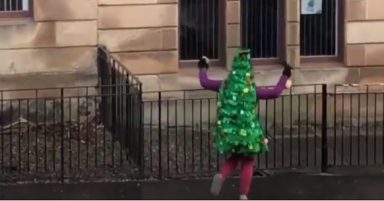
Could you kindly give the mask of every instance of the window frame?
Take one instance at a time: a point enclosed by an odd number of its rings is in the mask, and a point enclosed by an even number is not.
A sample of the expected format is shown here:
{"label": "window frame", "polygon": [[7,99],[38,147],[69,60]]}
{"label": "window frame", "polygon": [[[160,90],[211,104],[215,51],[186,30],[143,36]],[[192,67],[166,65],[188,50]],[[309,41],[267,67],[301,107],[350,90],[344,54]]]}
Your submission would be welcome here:
{"label": "window frame", "polygon": [[[325,62],[329,62],[334,63],[343,62],[344,58],[345,50],[346,46],[345,42],[345,38],[346,22],[345,24],[346,14],[345,10],[346,2],[343,0],[337,0],[337,7],[336,9],[337,13],[336,18],[337,18],[336,23],[336,45],[336,55],[323,55],[315,56],[317,55],[309,56],[304,56],[300,54],[300,62],[305,63],[309,63],[314,62],[318,63]],[[300,15],[301,17],[301,12]]]}
{"label": "window frame", "polygon": [[[285,8],[287,3],[285,0],[280,0],[277,5],[278,7],[277,14],[277,23],[278,21],[277,30],[277,56],[273,58],[252,58],[253,65],[278,65],[284,62],[285,60],[286,44],[285,46],[286,41],[285,36],[286,38],[286,29],[285,31],[286,25],[286,12]],[[242,19],[240,16],[240,37],[244,36],[243,35],[242,30]],[[242,11],[240,6],[240,12],[242,15]],[[242,47],[242,37],[240,42]],[[242,2],[241,0],[240,3]]]}
{"label": "window frame", "polygon": [[[227,4],[226,0],[218,0],[219,4],[218,13],[219,17],[218,30],[218,58],[216,59],[210,59],[210,66],[225,66],[226,58],[226,23],[227,25],[226,16],[226,8]],[[178,19],[178,33],[179,31],[178,38],[178,60],[179,66],[183,68],[184,67],[188,68],[191,67],[191,68],[196,67],[196,62],[200,59],[188,60],[182,60],[180,56],[182,50],[180,37],[181,39],[181,23],[180,16]],[[179,16],[182,11],[181,10],[181,1],[183,0],[179,0],[178,4],[178,8]]]}
{"label": "window frame", "polygon": [[29,8],[29,10],[27,11],[0,11],[0,19],[3,18],[27,18],[33,16],[33,0],[28,0]]}

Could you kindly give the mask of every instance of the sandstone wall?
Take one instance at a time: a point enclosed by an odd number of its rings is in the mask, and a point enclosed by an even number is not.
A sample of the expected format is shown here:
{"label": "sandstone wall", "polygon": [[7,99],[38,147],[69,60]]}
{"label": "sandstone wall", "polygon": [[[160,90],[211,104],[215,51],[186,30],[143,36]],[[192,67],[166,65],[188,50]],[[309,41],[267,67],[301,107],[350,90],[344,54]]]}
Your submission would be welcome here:
{"label": "sandstone wall", "polygon": [[176,73],[178,68],[178,0],[99,0],[98,24],[99,28],[98,32],[99,36],[98,43],[105,45],[130,70],[135,73],[143,74]]}
{"label": "sandstone wall", "polygon": [[384,59],[382,55],[384,55],[384,13],[381,11],[384,6],[384,1],[376,0],[348,0],[347,2],[346,37],[346,45],[347,49],[346,54],[346,64],[353,67],[370,66],[379,66],[384,64]]}
{"label": "sandstone wall", "polygon": [[0,74],[10,74],[15,73],[77,71],[96,72],[96,63],[97,25],[97,0],[67,0],[63,1],[53,0],[34,0],[34,5],[33,9],[34,15],[34,19],[22,19],[25,20],[16,23],[0,24]]}
{"label": "sandstone wall", "polygon": [[[136,74],[157,74],[178,73],[180,69],[179,64],[179,4],[181,0],[34,0],[34,19],[24,20],[4,24],[4,20],[0,21],[0,74],[39,72],[96,72],[96,44],[106,45],[120,61]],[[338,62],[337,67],[343,71],[348,68],[346,75],[338,78],[341,82],[349,82],[349,78],[358,76],[357,82],[365,83],[382,81],[380,74],[384,73],[382,67],[384,60],[381,56],[384,52],[384,15],[380,10],[384,5],[382,0],[342,0],[345,10],[344,23],[338,27],[345,29],[343,45],[344,49],[344,61]],[[297,82],[303,83],[299,77],[302,70],[314,69],[318,70],[328,66],[328,64],[318,63],[305,64],[300,61],[300,0],[282,0],[284,4],[285,28],[285,60],[293,66],[299,69],[294,77]],[[235,50],[241,46],[241,30],[240,17],[241,11],[240,0],[225,0],[225,20],[224,39],[227,65],[229,66]],[[304,83],[311,83],[310,79]]]}

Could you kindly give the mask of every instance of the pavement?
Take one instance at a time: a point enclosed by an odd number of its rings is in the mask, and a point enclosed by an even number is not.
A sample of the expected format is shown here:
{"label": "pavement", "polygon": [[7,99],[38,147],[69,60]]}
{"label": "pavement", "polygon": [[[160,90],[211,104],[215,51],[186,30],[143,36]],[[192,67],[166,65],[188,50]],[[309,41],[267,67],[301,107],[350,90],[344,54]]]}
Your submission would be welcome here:
{"label": "pavement", "polygon": [[[166,199],[170,200],[175,199],[185,200],[194,199],[238,199],[238,179],[234,178],[227,181],[220,196],[214,197],[209,194],[210,179],[188,180],[153,181],[141,182],[103,183],[54,184],[42,184],[4,185],[0,186],[0,199],[151,199]],[[285,173],[285,174],[263,177],[255,177],[253,183],[249,198],[266,200],[275,199],[378,199],[384,199],[384,191],[381,189],[384,184],[384,175],[347,175],[343,176],[327,175],[315,175],[292,173]]]}

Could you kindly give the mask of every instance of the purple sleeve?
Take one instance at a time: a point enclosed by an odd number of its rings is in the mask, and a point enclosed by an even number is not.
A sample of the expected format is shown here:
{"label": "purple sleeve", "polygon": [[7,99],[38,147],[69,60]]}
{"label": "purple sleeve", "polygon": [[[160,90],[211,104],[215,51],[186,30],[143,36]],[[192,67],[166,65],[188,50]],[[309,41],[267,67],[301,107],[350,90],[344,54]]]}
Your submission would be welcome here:
{"label": "purple sleeve", "polygon": [[269,89],[264,87],[257,87],[256,89],[256,93],[259,99],[273,99],[279,97],[282,93],[285,88],[285,85],[288,79],[288,77],[284,75],[282,75],[278,83],[273,89]]}
{"label": "purple sleeve", "polygon": [[205,89],[206,89],[218,92],[220,88],[222,83],[222,81],[220,80],[211,80],[208,78],[207,71],[206,69],[201,69],[199,73],[199,78],[201,86]]}

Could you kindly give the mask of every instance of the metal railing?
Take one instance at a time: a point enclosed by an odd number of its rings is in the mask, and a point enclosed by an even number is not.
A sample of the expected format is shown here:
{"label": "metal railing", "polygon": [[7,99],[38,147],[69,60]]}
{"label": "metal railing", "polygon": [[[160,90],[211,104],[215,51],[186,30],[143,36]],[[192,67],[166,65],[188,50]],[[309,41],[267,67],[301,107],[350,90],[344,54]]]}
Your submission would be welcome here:
{"label": "metal railing", "polygon": [[[224,158],[218,154],[213,145],[213,138],[210,134],[210,130],[216,119],[216,94],[201,90],[190,90],[188,91],[168,91],[145,93],[143,105],[144,111],[145,161],[146,174],[161,178],[192,176],[202,177],[210,175],[219,170]],[[326,134],[322,117],[326,116],[326,94],[326,85],[297,86],[276,100],[261,101],[258,108],[260,119],[265,130],[270,140],[270,153],[258,156],[256,162],[258,170],[301,168],[317,170],[321,170],[323,158],[322,150],[323,140],[322,135]]]}
{"label": "metal railing", "polygon": [[[281,170],[300,169],[305,171],[326,172],[335,167],[351,167],[384,166],[384,85],[342,85],[330,86],[324,85],[309,85],[295,86],[276,100],[262,100],[258,107],[258,114],[263,127],[270,141],[270,152],[261,155],[256,158],[256,170]],[[213,145],[213,141],[210,130],[216,119],[216,93],[209,92],[204,90],[190,90],[186,91],[173,91],[149,92],[144,94],[144,144],[146,148],[144,154],[146,175],[162,178],[187,177],[200,177],[209,176],[218,171],[225,158],[219,155]]]}
{"label": "metal railing", "polygon": [[[132,74],[103,47],[98,48],[98,65],[100,81],[101,86],[111,86],[109,87],[102,87],[101,92],[102,100],[101,104],[103,109],[103,119],[105,125],[111,133],[114,139],[118,140],[123,147],[127,149],[129,155],[140,168],[143,163],[143,152],[144,148],[143,143],[142,126],[143,120],[141,104],[142,100],[142,84],[137,77]],[[120,157],[123,157],[120,149]]]}
{"label": "metal railing", "polygon": [[142,136],[141,83],[118,63],[105,49],[99,48],[98,60],[100,74],[100,83],[95,86],[5,90],[0,91],[0,182],[46,180],[60,181],[73,180],[93,180],[98,179],[109,180],[139,177],[142,158]]}
{"label": "metal railing", "polygon": [[383,85],[339,85],[334,88],[332,101],[330,108],[331,113],[329,117],[332,122],[331,128],[327,134],[329,139],[328,154],[328,165],[342,167],[354,167],[358,166],[362,167],[384,165],[384,89]]}
{"label": "metal railing", "polygon": [[[213,144],[213,138],[210,131],[216,119],[216,108],[217,94],[204,90],[164,91],[142,93],[142,83],[127,70],[104,48],[99,47],[98,54],[99,83],[95,86],[7,90],[0,90],[0,182],[34,180],[51,180],[64,181],[68,180],[127,179],[193,177],[202,177],[209,176],[218,171],[225,158],[218,154]],[[384,85],[356,85],[330,86],[322,85],[298,85],[284,92],[281,97],[271,100],[262,100],[258,106],[258,115],[264,130],[270,141],[270,149],[268,153],[256,157],[256,170],[286,170],[297,169],[319,172],[326,172],[333,167],[353,167],[380,166],[384,165]]]}

